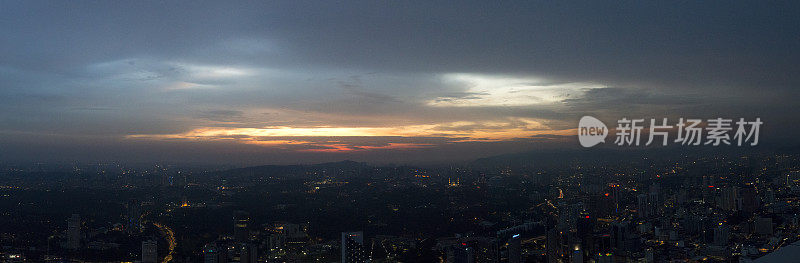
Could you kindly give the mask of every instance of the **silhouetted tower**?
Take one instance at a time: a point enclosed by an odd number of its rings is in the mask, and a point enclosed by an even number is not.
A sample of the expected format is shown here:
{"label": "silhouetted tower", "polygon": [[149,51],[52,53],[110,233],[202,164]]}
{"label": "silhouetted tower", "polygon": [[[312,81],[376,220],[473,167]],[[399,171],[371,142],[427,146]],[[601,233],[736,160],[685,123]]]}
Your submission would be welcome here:
{"label": "silhouetted tower", "polygon": [[81,219],[79,214],[74,214],[68,219],[67,240],[67,248],[74,250],[80,248],[81,226]]}
{"label": "silhouetted tower", "polygon": [[244,243],[249,241],[249,228],[250,218],[248,213],[244,211],[234,211],[234,237],[237,242]]}
{"label": "silhouetted tower", "polygon": [[521,242],[520,234],[514,234],[508,241],[508,262],[511,263],[522,263]]}

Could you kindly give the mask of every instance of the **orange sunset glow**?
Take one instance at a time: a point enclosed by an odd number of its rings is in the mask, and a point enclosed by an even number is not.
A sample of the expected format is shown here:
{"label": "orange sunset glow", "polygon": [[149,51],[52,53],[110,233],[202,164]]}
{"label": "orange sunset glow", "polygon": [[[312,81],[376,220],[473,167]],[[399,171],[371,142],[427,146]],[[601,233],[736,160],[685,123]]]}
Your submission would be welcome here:
{"label": "orange sunset glow", "polygon": [[[332,138],[343,137],[367,139],[374,137],[389,138],[397,137],[402,138],[428,138],[432,137],[447,139],[450,143],[469,142],[491,142],[508,141],[545,135],[558,136],[567,136],[576,134],[576,129],[549,129],[540,122],[530,119],[515,119],[521,125],[514,127],[509,127],[509,123],[503,122],[470,122],[466,121],[449,123],[390,127],[294,127],[282,126],[255,128],[209,127],[197,128],[184,133],[147,135],[143,134],[126,136],[128,139],[151,140],[208,141],[225,141],[269,147],[282,147],[300,145],[324,147],[320,149],[302,149],[298,151],[317,152],[333,152],[364,151],[378,149],[413,149],[436,146],[429,143],[415,143],[389,142],[384,145],[360,145],[346,144],[336,140],[321,140],[317,138]],[[462,127],[471,127],[464,129],[457,129]]]}

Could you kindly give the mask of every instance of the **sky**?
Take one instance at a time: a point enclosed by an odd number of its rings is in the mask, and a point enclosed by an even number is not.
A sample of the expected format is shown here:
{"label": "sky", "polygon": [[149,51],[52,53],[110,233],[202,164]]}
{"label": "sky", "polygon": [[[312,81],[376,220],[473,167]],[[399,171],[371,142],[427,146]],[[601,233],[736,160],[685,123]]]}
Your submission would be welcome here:
{"label": "sky", "polygon": [[581,116],[590,115],[612,124],[620,118],[762,118],[762,141],[778,145],[795,143],[800,74],[800,2],[633,1],[457,1],[9,1],[0,3],[0,161],[103,161],[259,164],[312,163],[346,159],[382,163],[453,162],[506,153],[576,147],[576,125]]}

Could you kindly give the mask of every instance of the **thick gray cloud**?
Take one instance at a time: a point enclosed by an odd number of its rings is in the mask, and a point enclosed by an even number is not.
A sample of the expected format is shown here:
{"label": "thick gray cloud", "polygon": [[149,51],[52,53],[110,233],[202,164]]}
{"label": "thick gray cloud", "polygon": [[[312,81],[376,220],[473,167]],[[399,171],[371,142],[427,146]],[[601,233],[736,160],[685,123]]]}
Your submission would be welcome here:
{"label": "thick gray cloud", "polygon": [[[570,1],[546,2],[385,2],[363,1],[336,2],[304,1],[260,2],[180,1],[86,2],[6,1],[0,11],[0,131],[3,135],[0,158],[65,160],[103,158],[146,160],[145,149],[161,149],[152,159],[233,162],[257,152],[258,160],[279,156],[286,162],[295,157],[316,160],[351,158],[382,160],[462,159],[540,147],[545,134],[532,135],[523,131],[571,129],[583,114],[612,120],[622,116],[661,117],[761,117],[766,123],[764,138],[789,138],[798,120],[794,112],[800,76],[800,5],[796,2],[623,2]],[[328,147],[317,139],[304,138],[307,144],[281,148],[242,144],[229,141],[157,140],[129,139],[133,136],[183,134],[208,127],[225,128],[403,127],[416,128],[425,126],[426,133],[415,136],[350,138],[339,146],[360,149],[351,155],[305,151]],[[518,129],[524,137],[465,143],[455,133],[493,132]],[[381,146],[415,144],[425,147],[394,151]],[[216,159],[214,147],[227,150],[231,157]],[[364,148],[383,153],[371,156]],[[255,138],[253,134],[232,136]]]}

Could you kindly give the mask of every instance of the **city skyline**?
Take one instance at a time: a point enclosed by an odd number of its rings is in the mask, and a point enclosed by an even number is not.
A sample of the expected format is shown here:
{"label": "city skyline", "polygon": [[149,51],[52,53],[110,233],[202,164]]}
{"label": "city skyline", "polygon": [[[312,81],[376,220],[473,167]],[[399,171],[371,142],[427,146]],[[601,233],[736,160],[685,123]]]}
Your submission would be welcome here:
{"label": "city skyline", "polygon": [[2,0],[0,9],[0,262],[396,263],[431,262],[446,263],[793,262],[800,251],[800,114],[800,1],[387,1],[240,0],[100,1]]}

